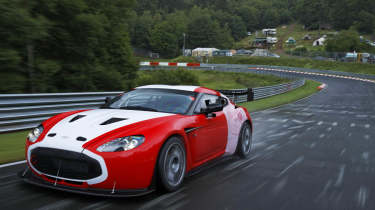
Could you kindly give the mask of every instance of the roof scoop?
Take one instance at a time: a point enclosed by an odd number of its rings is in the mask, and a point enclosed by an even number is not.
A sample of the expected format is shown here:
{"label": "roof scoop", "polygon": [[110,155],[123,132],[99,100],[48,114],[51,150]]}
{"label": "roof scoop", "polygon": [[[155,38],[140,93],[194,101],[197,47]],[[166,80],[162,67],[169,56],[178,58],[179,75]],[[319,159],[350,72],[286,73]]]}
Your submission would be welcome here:
{"label": "roof scoop", "polygon": [[86,116],[87,115],[77,115],[69,121],[71,123]]}
{"label": "roof scoop", "polygon": [[106,125],[114,123],[125,120],[127,120],[127,118],[111,118],[100,124],[101,125]]}

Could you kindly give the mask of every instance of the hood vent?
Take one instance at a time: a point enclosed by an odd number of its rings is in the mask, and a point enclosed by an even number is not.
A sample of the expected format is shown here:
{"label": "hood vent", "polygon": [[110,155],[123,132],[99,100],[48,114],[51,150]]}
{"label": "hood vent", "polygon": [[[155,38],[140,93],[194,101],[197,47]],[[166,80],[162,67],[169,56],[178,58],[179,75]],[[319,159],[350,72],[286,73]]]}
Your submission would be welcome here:
{"label": "hood vent", "polygon": [[75,139],[78,141],[84,141],[88,140],[84,137],[80,137],[82,136],[78,137]]}
{"label": "hood vent", "polygon": [[125,120],[127,120],[127,118],[111,118],[106,121],[100,124],[101,125],[106,125],[114,123]]}
{"label": "hood vent", "polygon": [[56,133],[50,133],[46,136],[51,137],[57,136],[56,135]]}
{"label": "hood vent", "polygon": [[69,121],[71,123],[86,116],[87,115],[78,115],[76,116]]}

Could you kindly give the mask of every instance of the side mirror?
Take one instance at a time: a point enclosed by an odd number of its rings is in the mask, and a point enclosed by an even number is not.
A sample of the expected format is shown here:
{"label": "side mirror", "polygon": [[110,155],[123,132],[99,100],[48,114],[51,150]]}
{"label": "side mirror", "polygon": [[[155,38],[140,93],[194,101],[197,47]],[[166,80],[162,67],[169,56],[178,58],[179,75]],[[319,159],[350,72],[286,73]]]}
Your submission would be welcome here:
{"label": "side mirror", "polygon": [[109,104],[111,102],[112,98],[113,97],[107,96],[105,99],[105,104]]}
{"label": "side mirror", "polygon": [[212,116],[213,117],[215,117],[215,115],[212,115],[212,113],[222,111],[224,107],[224,104],[220,102],[218,103],[210,104],[209,102],[211,101],[207,100],[205,101],[206,103],[206,108],[202,109],[201,108],[201,112],[207,115],[207,117],[210,113]]}
{"label": "side mirror", "polygon": [[104,101],[104,103],[105,101],[104,106],[111,104],[110,103],[114,98],[115,97],[107,96]]}

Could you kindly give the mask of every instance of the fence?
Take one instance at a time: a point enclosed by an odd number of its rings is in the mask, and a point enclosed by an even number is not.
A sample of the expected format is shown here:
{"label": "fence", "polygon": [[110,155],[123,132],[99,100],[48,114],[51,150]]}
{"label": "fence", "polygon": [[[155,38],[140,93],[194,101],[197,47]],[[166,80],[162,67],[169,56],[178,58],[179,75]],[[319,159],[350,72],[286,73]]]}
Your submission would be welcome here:
{"label": "fence", "polygon": [[305,80],[303,79],[299,79],[301,80],[296,80],[289,83],[282,84],[270,86],[254,88],[243,89],[227,90],[218,90],[222,93],[228,97],[233,101],[236,103],[240,103],[250,101],[257,100],[276,95],[284,93],[295,89],[304,85],[305,84]]}
{"label": "fence", "polygon": [[[0,94],[0,133],[28,129],[35,127],[43,121],[54,115],[64,112],[79,109],[90,109],[97,108],[104,103],[105,97],[119,95],[122,92],[88,92],[86,93],[64,93],[42,94]],[[238,103],[255,100],[283,93],[304,85],[305,80],[297,80],[289,83],[265,87],[231,90],[220,90],[223,94],[228,96],[233,102]]]}
{"label": "fence", "polygon": [[335,61],[346,62],[353,62],[362,63],[375,64],[375,54],[365,53],[357,53],[337,52],[315,51],[309,51],[287,50],[286,53],[293,56],[300,57],[305,57],[310,58],[316,60]]}
{"label": "fence", "polygon": [[35,127],[41,122],[52,116],[60,113],[78,109],[87,109],[96,108],[103,104],[105,97],[110,96],[115,96],[121,92],[88,92],[86,93],[64,93],[42,94],[0,94],[0,133],[5,132],[28,129]]}

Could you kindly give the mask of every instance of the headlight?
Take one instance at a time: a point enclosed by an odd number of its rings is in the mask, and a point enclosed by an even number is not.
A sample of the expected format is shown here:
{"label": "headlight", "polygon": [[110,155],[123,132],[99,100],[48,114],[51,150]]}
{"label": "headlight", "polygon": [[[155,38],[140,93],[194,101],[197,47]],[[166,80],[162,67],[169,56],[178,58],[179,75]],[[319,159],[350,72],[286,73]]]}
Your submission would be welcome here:
{"label": "headlight", "polygon": [[135,148],[142,144],[144,142],[145,138],[144,136],[127,136],[129,137],[118,138],[109,142],[106,143],[97,148],[97,151],[102,152],[114,152],[127,151]]}
{"label": "headlight", "polygon": [[28,140],[33,143],[35,142],[42,133],[44,129],[42,125],[40,125],[37,127],[28,134]]}

